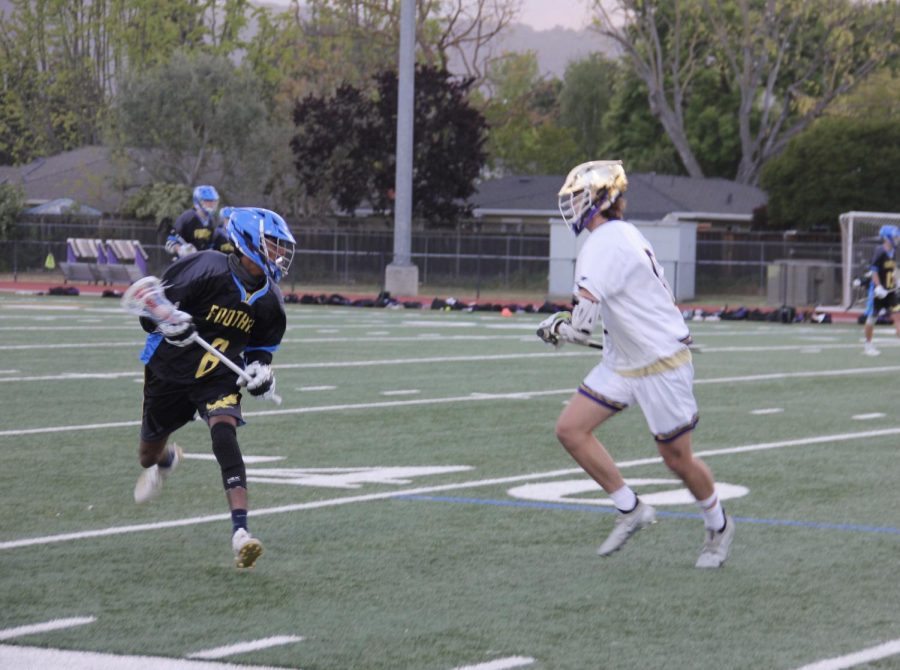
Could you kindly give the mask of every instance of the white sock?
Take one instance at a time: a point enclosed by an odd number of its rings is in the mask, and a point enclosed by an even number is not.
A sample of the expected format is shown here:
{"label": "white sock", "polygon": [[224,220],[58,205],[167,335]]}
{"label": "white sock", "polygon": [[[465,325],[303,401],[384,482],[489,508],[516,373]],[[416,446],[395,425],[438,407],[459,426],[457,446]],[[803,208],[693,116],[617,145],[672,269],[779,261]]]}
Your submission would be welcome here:
{"label": "white sock", "polygon": [[725,526],[725,521],[724,510],[715,491],[711,497],[701,501],[696,501],[703,515],[705,527],[709,530],[719,532],[723,530]]}
{"label": "white sock", "polygon": [[615,506],[620,512],[625,513],[632,511],[637,505],[637,497],[633,490],[628,485],[624,485],[623,487],[609,494],[614,503]]}

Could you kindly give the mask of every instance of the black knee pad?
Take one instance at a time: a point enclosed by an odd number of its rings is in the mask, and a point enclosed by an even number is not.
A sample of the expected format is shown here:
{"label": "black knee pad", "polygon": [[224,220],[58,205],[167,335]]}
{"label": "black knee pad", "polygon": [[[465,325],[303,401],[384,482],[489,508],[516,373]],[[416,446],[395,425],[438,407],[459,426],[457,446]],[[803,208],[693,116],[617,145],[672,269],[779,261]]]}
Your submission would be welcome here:
{"label": "black knee pad", "polygon": [[239,487],[246,488],[246,470],[237,440],[235,426],[225,423],[217,423],[211,427],[212,446],[214,454],[221,469],[223,484],[226,490]]}

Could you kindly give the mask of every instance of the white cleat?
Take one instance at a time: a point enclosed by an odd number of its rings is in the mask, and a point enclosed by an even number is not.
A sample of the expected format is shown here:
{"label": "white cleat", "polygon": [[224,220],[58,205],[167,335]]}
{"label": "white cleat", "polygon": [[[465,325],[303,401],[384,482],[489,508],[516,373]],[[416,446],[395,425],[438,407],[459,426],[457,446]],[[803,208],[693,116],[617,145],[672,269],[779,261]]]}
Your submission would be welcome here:
{"label": "white cleat", "polygon": [[881,352],[870,342],[867,342],[864,346],[864,355],[874,357],[879,356]]}
{"label": "white cleat", "polygon": [[173,456],[171,465],[165,469],[155,465],[144,470],[139,477],[134,488],[134,496],[135,502],[140,504],[148,502],[156,498],[160,495],[165,479],[174,471],[183,458],[183,450],[175,444],[167,444],[167,449]]}
{"label": "white cleat", "polygon": [[237,568],[241,569],[252,568],[257,560],[263,552],[263,548],[261,542],[257,539],[251,536],[246,529],[240,528],[233,534],[232,541],[232,546],[235,556],[235,563]]}
{"label": "white cleat", "polygon": [[596,552],[601,556],[608,556],[622,548],[630,537],[640,530],[656,522],[655,509],[639,500],[637,506],[631,512],[618,514],[612,531]]}
{"label": "white cleat", "polygon": [[720,532],[709,530],[706,531],[707,535],[703,548],[695,565],[696,568],[718,568],[722,566],[728,558],[735,531],[735,524],[732,518],[726,515],[726,527]]}

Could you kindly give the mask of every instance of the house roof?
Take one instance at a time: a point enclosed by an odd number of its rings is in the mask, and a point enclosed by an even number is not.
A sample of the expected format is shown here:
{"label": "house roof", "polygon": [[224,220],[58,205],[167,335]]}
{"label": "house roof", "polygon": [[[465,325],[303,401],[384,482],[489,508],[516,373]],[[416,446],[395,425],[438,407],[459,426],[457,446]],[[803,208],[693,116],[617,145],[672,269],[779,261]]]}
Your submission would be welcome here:
{"label": "house roof", "polygon": [[[628,176],[628,218],[635,220],[658,220],[673,212],[700,212],[733,216],[751,216],[754,208],[767,203],[766,194],[758,188],[719,178],[696,178],[645,173],[633,173]],[[475,207],[476,215],[511,216],[541,216],[558,217],[557,194],[565,179],[564,175],[511,176],[488,180],[479,184],[477,192],[470,199]]]}
{"label": "house roof", "polygon": [[[36,160],[26,165],[16,167],[0,166],[0,183],[15,183],[23,186],[27,202],[41,203],[61,198],[70,198],[81,205],[109,213],[118,213],[133,189],[150,179],[138,172],[123,175],[124,169],[112,158],[109,147],[87,146],[75,150]],[[766,203],[767,198],[764,192],[758,188],[719,178],[698,178],[632,172],[629,176],[628,201],[628,218],[637,221],[654,221],[674,212],[699,212],[749,218],[755,208]],[[482,181],[470,200],[477,216],[558,217],[557,194],[565,175],[538,175],[534,176],[510,176]]]}
{"label": "house roof", "polygon": [[[69,198],[82,205],[104,212],[114,213],[119,211],[127,196],[126,190],[116,184],[121,182],[122,173],[111,156],[109,148],[101,146],[86,146],[74,150],[39,159],[23,166],[0,168],[0,182],[18,184],[24,188],[26,200],[32,203],[43,203],[62,198]],[[129,175],[125,182],[135,184],[137,175]]]}

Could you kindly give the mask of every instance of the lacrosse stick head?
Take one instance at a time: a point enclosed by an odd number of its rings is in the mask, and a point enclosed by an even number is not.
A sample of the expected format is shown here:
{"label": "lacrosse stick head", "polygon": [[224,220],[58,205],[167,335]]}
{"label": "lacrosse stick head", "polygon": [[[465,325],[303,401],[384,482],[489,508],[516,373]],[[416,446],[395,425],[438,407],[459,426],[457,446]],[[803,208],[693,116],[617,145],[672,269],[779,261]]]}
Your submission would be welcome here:
{"label": "lacrosse stick head", "polygon": [[246,256],[265,273],[268,278],[276,283],[287,274],[294,254],[295,240],[283,218],[273,211],[261,208],[234,208],[228,220],[226,231],[231,241],[242,255]]}
{"label": "lacrosse stick head", "polygon": [[558,194],[558,202],[560,213],[575,235],[579,234],[596,213],[604,211],[614,204],[627,189],[628,184],[626,175],[620,160],[607,160],[605,161],[592,161],[578,165],[570,171]]}
{"label": "lacrosse stick head", "polygon": [[146,276],[131,284],[122,296],[121,305],[126,312],[139,316],[147,317],[158,323],[165,323],[177,309],[165,295],[163,283],[156,276]]}

